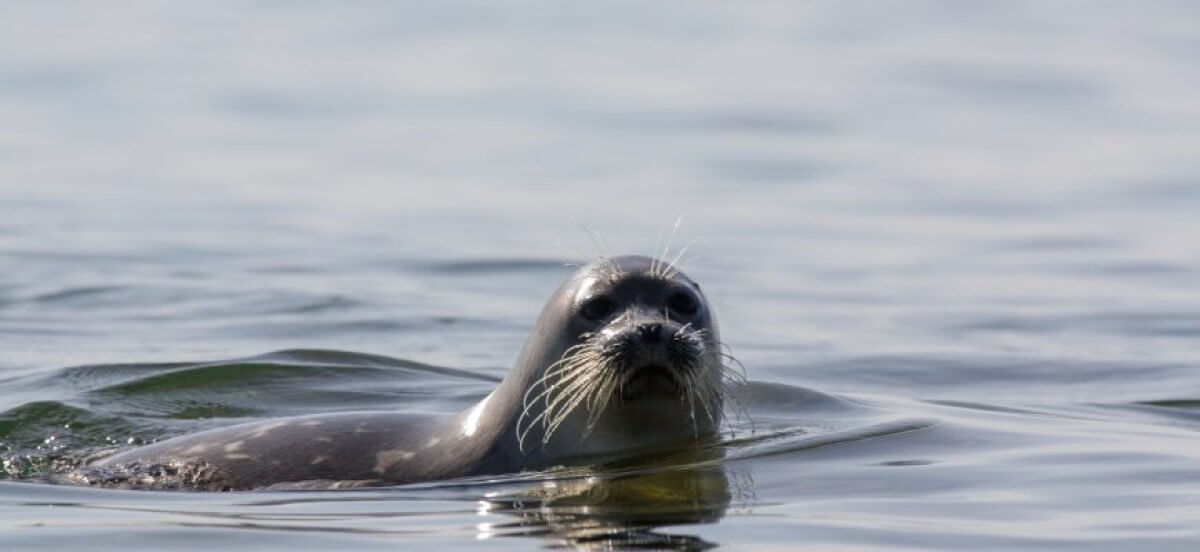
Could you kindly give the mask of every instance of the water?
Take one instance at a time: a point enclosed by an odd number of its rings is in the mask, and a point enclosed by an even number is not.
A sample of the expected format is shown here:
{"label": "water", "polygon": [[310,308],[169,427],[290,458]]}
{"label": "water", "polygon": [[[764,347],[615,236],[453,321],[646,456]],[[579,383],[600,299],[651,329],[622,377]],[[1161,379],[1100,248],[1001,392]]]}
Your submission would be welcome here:
{"label": "water", "polygon": [[[891,5],[868,2],[694,4],[655,2],[584,4],[227,2],[100,5],[9,1],[0,10],[0,447],[11,473],[0,485],[0,542],[8,549],[47,547],[82,549],[257,547],[273,550],[421,547],[524,549],[551,545],[758,549],[1195,549],[1200,515],[1200,215],[1200,10],[1192,3],[993,2],[983,5],[928,1]],[[119,491],[45,484],[44,479],[94,451],[267,416],[389,407],[428,412],[454,411],[477,400],[508,367],[543,301],[576,262],[597,252],[580,222],[620,252],[647,253],[681,214],[677,245],[696,240],[687,270],[713,301],[725,339],[750,372],[750,417],[723,446],[610,466],[357,491],[209,493]],[[425,366],[460,368],[477,377],[431,372]]]}

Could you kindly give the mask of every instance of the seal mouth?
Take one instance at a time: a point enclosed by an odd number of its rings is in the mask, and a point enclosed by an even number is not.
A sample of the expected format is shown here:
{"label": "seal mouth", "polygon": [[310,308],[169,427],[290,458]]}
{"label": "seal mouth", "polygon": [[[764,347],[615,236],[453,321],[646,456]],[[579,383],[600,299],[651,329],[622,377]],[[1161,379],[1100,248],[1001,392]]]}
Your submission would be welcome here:
{"label": "seal mouth", "polygon": [[621,389],[621,395],[625,398],[635,398],[647,396],[674,396],[679,393],[682,385],[677,371],[665,365],[659,364],[648,364],[633,368],[624,379]]}

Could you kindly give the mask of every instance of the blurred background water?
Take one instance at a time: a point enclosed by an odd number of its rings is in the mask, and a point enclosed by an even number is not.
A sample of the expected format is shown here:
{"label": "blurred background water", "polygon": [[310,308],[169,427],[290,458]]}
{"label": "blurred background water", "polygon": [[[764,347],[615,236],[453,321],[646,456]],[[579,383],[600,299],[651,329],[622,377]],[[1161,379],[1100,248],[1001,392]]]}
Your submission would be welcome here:
{"label": "blurred background water", "polygon": [[[761,549],[1193,549],[1200,541],[1200,238],[1200,8],[1194,2],[497,2],[259,1],[71,3],[13,1],[0,5],[0,449],[9,481],[0,481],[0,541],[8,547],[209,549],[215,544],[300,549],[431,546],[523,549],[546,545]],[[667,460],[658,468],[541,474],[359,492],[218,494],[116,491],[37,483],[90,451],[263,416],[386,407],[447,412],[485,394],[487,382],[417,377],[419,362],[502,376],[546,297],[576,262],[598,253],[584,225],[615,251],[647,254],[680,216],[676,246],[695,241],[685,271],[703,284],[721,320],[722,334],[754,380],[749,407],[758,429],[727,441],[718,460]]]}

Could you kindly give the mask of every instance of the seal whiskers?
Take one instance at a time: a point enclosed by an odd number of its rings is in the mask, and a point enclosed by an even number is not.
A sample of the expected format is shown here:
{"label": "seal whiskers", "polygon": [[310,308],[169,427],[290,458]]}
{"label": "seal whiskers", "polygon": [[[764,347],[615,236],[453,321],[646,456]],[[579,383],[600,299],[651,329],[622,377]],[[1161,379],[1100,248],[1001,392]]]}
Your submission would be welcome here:
{"label": "seal whiskers", "polygon": [[[603,354],[603,344],[596,334],[583,334],[582,342],[568,349],[561,358],[527,389],[523,401],[523,408],[516,425],[520,449],[524,451],[524,441],[534,426],[540,421],[543,428],[542,444],[546,444],[558,428],[575,409],[586,401],[588,413],[588,433],[607,404],[605,400],[613,387],[614,377],[610,366],[611,360]],[[530,419],[522,432],[522,420],[526,419],[538,401],[542,402],[542,412]],[[539,386],[543,389],[535,395],[530,396]]]}
{"label": "seal whiskers", "polygon": [[[526,391],[522,401],[522,411],[516,423],[518,446],[523,453],[527,438],[535,427],[540,425],[542,429],[541,443],[544,447],[573,413],[581,407],[586,415],[580,439],[585,439],[591,434],[600,418],[611,404],[622,405],[628,381],[637,375],[620,354],[620,343],[606,342],[600,333],[588,332],[580,336],[581,342],[567,349],[561,358],[549,367]],[[744,383],[744,375],[720,360],[728,358],[740,366],[739,362],[719,350],[707,351],[708,330],[693,328],[690,323],[679,328],[671,339],[672,343],[668,350],[671,377],[677,382],[680,403],[685,406],[695,438],[701,435],[701,424],[720,424],[725,418],[723,408],[724,385]]]}

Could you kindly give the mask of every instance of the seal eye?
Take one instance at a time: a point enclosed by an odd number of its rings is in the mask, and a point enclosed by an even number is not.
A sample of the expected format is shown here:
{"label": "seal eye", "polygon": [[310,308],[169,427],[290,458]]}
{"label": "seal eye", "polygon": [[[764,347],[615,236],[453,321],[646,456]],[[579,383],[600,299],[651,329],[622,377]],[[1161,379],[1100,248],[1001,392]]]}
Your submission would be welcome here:
{"label": "seal eye", "polygon": [[614,312],[617,305],[612,299],[604,296],[599,296],[586,301],[582,306],[579,313],[586,319],[596,321],[606,318]]}
{"label": "seal eye", "polygon": [[669,297],[667,303],[667,307],[672,311],[689,316],[696,314],[698,309],[697,304],[690,294],[682,292],[678,292]]}

